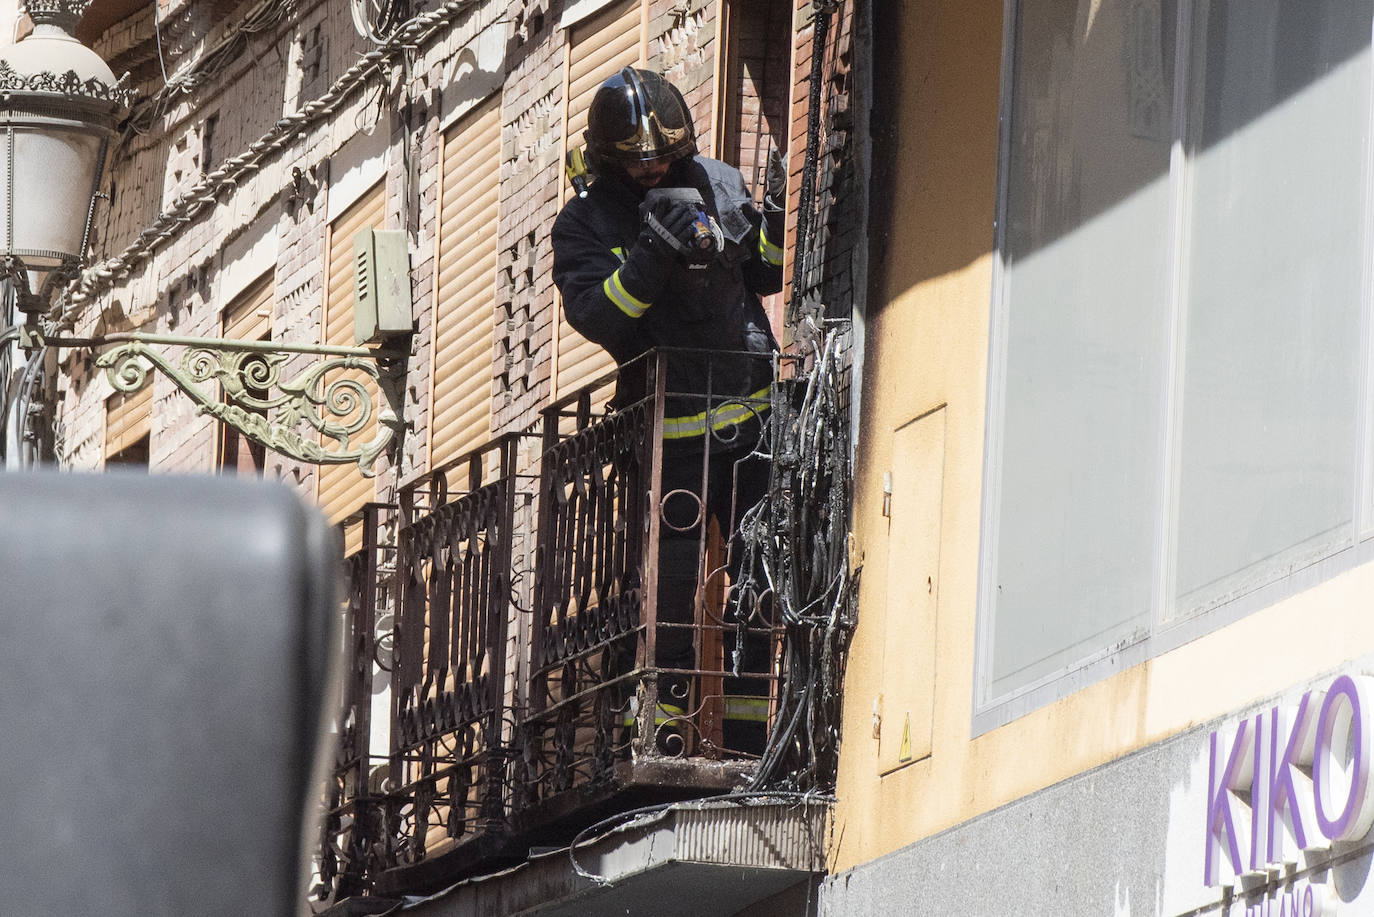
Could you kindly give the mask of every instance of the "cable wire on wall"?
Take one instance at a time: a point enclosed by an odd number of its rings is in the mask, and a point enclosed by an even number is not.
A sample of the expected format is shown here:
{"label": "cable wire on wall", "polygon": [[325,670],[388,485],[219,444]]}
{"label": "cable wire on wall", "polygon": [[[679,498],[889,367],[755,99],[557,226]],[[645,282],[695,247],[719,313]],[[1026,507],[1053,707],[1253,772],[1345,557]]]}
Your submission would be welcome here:
{"label": "cable wire on wall", "polygon": [[352,96],[374,79],[388,77],[394,58],[415,46],[424,47],[453,22],[476,6],[480,0],[447,0],[442,6],[413,18],[397,29],[384,45],[361,56],[324,94],[278,122],[244,152],[224,161],[179,197],[122,252],[87,269],[65,299],[56,320],[57,329],[69,328],[86,304],[135,271],[164,244],[185,231],[186,226],[213,207],[219,194],[236,186],[243,178],[263,167],[267,160],[298,140],[312,126],[342,108]]}
{"label": "cable wire on wall", "polygon": [[[838,765],[843,672],[857,611],[859,569],[850,567],[849,544],[853,473],[851,436],[849,347],[852,339],[851,318],[825,318],[822,287],[813,281],[816,265],[824,265],[828,238],[819,231],[825,205],[817,191],[826,100],[822,91],[832,15],[838,11],[836,0],[818,3],[813,24],[805,153],[795,236],[794,270],[787,314],[798,348],[811,354],[808,372],[778,387],[771,410],[770,496],[744,517],[741,533],[746,548],[741,583],[734,595],[759,607],[735,611],[739,621],[755,616],[780,618],[783,628],[778,707],[768,741],[749,787],[828,792],[834,788]],[[835,303],[847,313],[853,302]]]}
{"label": "cable wire on wall", "polygon": [[793,265],[792,288],[788,319],[795,322],[803,312],[811,310],[820,291],[807,287],[815,263],[813,247],[820,219],[816,198],[821,147],[824,71],[831,16],[836,6],[835,0],[827,0],[816,5],[813,23],[811,58],[808,85],[806,148],[799,194],[798,220],[795,230],[795,252]]}
{"label": "cable wire on wall", "polygon": [[859,572],[850,570],[848,550],[852,472],[847,396],[848,368],[843,345],[849,331],[847,323],[831,323],[824,331],[808,319],[803,329],[813,356],[809,372],[778,386],[770,416],[770,496],[746,514],[740,527],[746,553],[739,585],[733,591],[742,605],[735,613],[739,621],[758,616],[780,619],[784,629],[777,714],[749,790],[829,791],[835,786],[840,730],[840,695],[849,639],[854,626]]}
{"label": "cable wire on wall", "polygon": [[384,44],[400,25],[405,15],[405,4],[400,0],[350,0],[350,7],[355,27],[361,36],[378,45]]}
{"label": "cable wire on wall", "polygon": [[168,78],[161,37],[160,0],[151,0],[153,10],[154,22],[154,34],[160,70],[163,78],[164,88],[168,82]]}
{"label": "cable wire on wall", "polygon": [[251,8],[236,28],[193,61],[169,77],[163,58],[160,19],[155,15],[155,29],[158,53],[164,84],[159,91],[136,105],[126,122],[126,133],[146,133],[185,96],[216,78],[230,66],[241,59],[249,41],[253,36],[273,28],[296,13],[296,4],[291,0],[262,0]]}

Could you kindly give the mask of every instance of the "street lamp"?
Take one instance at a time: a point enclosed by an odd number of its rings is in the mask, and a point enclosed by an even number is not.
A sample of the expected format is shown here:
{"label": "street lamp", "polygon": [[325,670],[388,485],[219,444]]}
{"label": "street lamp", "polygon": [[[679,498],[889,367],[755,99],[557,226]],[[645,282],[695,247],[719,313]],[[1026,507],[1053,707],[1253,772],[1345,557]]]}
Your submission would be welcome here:
{"label": "street lamp", "polygon": [[128,77],[118,81],[106,63],[72,34],[91,0],[28,0],[24,5],[34,23],[31,34],[0,51],[0,216],[0,268],[16,284],[20,312],[44,312],[54,290],[74,276],[85,253],[94,204],[110,138],[114,132],[116,113],[127,104],[131,94]]}
{"label": "street lamp", "polygon": [[43,350],[31,355],[22,372],[14,372],[20,331],[14,305],[32,324],[47,308],[55,290],[74,276],[84,257],[95,199],[117,113],[132,98],[128,78],[116,81],[112,71],[96,53],[75,39],[73,32],[91,0],[20,0],[35,26],[25,38],[0,50],[0,276],[9,288],[0,307],[0,459],[13,468],[29,425],[29,400],[47,357]]}
{"label": "street lamp", "polygon": [[[117,81],[107,63],[73,36],[76,26],[92,0],[19,0],[35,24],[31,35],[0,51],[0,277],[14,290],[0,314],[0,461],[13,467],[25,441],[40,461],[51,452],[43,431],[51,427],[52,403],[44,384],[56,368],[48,358],[52,348],[103,349],[96,361],[117,391],[130,392],[146,384],[151,370],[163,374],[196,403],[198,409],[272,450],[311,464],[355,464],[369,476],[377,459],[396,445],[401,429],[402,390],[410,329],[408,313],[400,324],[374,327],[384,347],[336,347],[120,332],[89,338],[62,337],[43,319],[54,293],[74,278],[83,264],[101,175],[118,113],[133,101],[128,75]],[[322,357],[294,378],[284,375],[287,363],[300,353]],[[409,265],[388,275],[409,305]],[[30,356],[22,372],[13,371],[16,341]],[[180,362],[165,356],[164,346],[182,350]],[[378,388],[381,408],[374,408],[368,385]],[[21,330],[10,302],[25,316]],[[370,440],[358,442],[373,427]]]}

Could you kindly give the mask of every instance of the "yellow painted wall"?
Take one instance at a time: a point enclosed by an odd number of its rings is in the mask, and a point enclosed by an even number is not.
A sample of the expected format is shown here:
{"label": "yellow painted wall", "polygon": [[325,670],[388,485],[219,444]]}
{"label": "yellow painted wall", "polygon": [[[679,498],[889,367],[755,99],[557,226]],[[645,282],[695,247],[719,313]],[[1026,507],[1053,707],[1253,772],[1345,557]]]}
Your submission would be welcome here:
{"label": "yellow painted wall", "polygon": [[[991,809],[1306,680],[1374,649],[1368,618],[1374,597],[1374,565],[1359,567],[971,740],[981,489],[997,157],[997,122],[1003,10],[1001,0],[923,0],[901,4],[876,4],[880,93],[874,119],[876,170],[889,169],[892,189],[875,188],[874,202],[891,207],[875,226],[873,286],[870,291],[855,512],[855,544],[863,565],[859,620],[846,677],[844,731],[830,867],[837,872],[886,854]],[[894,490],[884,516],[884,473],[891,473]],[[875,738],[875,708],[882,722]]]}

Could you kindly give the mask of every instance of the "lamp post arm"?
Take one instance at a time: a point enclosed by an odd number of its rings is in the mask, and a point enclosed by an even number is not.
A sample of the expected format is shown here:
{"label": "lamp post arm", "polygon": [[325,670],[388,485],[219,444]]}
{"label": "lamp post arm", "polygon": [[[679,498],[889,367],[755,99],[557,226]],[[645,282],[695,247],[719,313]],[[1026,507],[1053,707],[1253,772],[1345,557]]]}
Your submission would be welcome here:
{"label": "lamp post arm", "polygon": [[[401,399],[407,353],[402,351],[122,332],[93,338],[35,336],[43,346],[62,348],[92,348],[115,344],[95,359],[117,391],[134,392],[146,384],[150,370],[157,370],[196,403],[197,413],[209,415],[273,451],[311,464],[356,464],[365,477],[375,476],[374,462],[404,433]],[[300,354],[324,357],[293,377],[283,378],[287,363]],[[165,346],[186,348],[175,361],[162,351]],[[371,436],[363,443],[354,442],[360,436]],[[374,401],[374,390],[380,397],[380,407]]]}
{"label": "lamp post arm", "polygon": [[87,348],[104,346],[110,344],[134,343],[213,348],[228,352],[308,354],[383,360],[405,358],[405,352],[392,350],[268,341],[252,341],[222,338],[210,338],[154,334],[139,332],[115,332],[95,337],[50,336],[35,332],[35,337],[48,346],[60,348],[83,347]]}

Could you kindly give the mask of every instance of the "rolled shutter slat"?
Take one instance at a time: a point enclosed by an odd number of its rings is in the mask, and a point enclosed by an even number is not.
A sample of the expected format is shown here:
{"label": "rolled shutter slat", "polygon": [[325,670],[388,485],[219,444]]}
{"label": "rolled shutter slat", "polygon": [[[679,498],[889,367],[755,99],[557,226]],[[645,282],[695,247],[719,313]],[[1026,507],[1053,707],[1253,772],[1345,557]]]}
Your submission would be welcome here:
{"label": "rolled shutter slat", "polygon": [[499,97],[494,96],[458,121],[445,133],[436,286],[436,311],[431,415],[431,467],[438,466],[486,442],[491,437],[492,338],[495,321],[495,291],[498,250],[497,216],[499,192],[501,127]]}
{"label": "rolled shutter slat", "polygon": [[135,392],[114,394],[106,401],[106,435],[104,456],[108,458],[121,452],[144,437],[150,435],[152,411],[152,398],[153,386],[150,378],[149,382]]}
{"label": "rolled shutter slat", "polygon": [[[385,209],[385,182],[381,181],[335,219],[330,228],[326,284],[325,319],[325,345],[354,346],[354,236],[364,228],[382,229]],[[364,477],[355,465],[321,465],[318,477],[317,502],[332,523],[339,523],[375,497],[374,479]],[[372,417],[364,428],[352,436],[352,446],[370,441],[377,435],[380,398],[377,386],[358,370],[327,375],[326,384],[342,378],[363,382],[372,403]]]}
{"label": "rolled shutter slat", "polygon": [[[637,0],[626,0],[573,27],[570,38],[566,148],[581,147],[587,122],[587,111],[596,90],[604,81],[625,66],[643,66],[643,38],[641,24],[641,3]],[[558,359],[557,364],[556,393],[559,397],[571,393],[588,381],[614,368],[613,360],[600,347],[587,341],[568,324],[560,309],[557,332]],[[596,392],[594,400],[602,403],[609,398],[610,390]]]}
{"label": "rolled shutter slat", "polygon": [[271,334],[273,295],[273,275],[269,272],[254,283],[226,309],[223,321],[223,336],[235,340],[255,341],[270,338]]}

